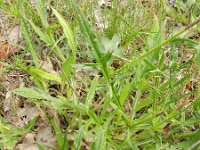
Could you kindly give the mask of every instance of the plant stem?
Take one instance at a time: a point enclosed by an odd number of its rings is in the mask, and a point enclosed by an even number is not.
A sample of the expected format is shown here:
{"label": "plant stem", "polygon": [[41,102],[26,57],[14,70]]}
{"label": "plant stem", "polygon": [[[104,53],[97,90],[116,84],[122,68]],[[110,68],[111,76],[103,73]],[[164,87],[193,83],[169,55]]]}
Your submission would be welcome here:
{"label": "plant stem", "polygon": [[125,69],[127,69],[126,71],[130,70],[131,66],[132,65],[136,63],[138,61],[150,54],[154,52],[160,48],[164,45],[170,42],[175,39],[175,38],[183,33],[192,27],[200,22],[200,17],[199,15],[198,19],[193,22],[188,26],[180,30],[176,33],[170,37],[159,44],[146,52],[146,53],[141,54],[140,56],[133,60],[129,63],[123,66],[119,69],[115,71],[114,72],[112,75],[118,74],[121,71]]}

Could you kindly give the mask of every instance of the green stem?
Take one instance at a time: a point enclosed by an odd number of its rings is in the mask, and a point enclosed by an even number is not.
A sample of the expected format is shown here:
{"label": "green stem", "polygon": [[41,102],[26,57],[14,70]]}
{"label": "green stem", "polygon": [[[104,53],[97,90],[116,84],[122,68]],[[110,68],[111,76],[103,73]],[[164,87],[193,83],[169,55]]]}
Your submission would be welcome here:
{"label": "green stem", "polygon": [[156,46],[145,53],[142,54],[137,58],[133,60],[129,63],[123,66],[117,70],[115,71],[114,72],[112,75],[118,74],[120,72],[125,69],[127,69],[127,71],[131,68],[130,66],[134,64],[138,61],[150,54],[154,52],[159,49],[164,45],[175,39],[175,38],[183,33],[195,25],[200,22],[200,15],[197,20],[196,20],[188,26],[181,30],[176,33],[161,43]]}

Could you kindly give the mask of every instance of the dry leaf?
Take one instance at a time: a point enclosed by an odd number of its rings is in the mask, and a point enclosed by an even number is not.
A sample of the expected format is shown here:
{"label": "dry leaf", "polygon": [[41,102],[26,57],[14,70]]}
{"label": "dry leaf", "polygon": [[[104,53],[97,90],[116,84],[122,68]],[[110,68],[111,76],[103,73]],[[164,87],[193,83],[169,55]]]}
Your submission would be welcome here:
{"label": "dry leaf", "polygon": [[49,149],[50,148],[54,149],[58,149],[58,147],[55,135],[52,133],[52,130],[50,126],[42,126],[44,127],[40,127],[38,131],[38,134],[36,136],[36,141],[44,146]]}
{"label": "dry leaf", "polygon": [[51,73],[57,75],[59,75],[59,73],[54,70],[53,65],[50,59],[46,59],[45,61],[41,61],[42,67],[41,65],[41,69],[43,69],[43,70]]}
{"label": "dry leaf", "polygon": [[[19,52],[18,48],[17,50],[16,47],[12,46],[11,46],[6,42],[0,42],[0,61],[3,61],[7,59],[11,54],[15,52]],[[2,66],[4,65],[0,64],[0,68],[4,67]]]}
{"label": "dry leaf", "polygon": [[15,118],[15,121],[13,121],[14,124],[19,127],[23,127],[28,124],[28,122],[32,120],[35,117],[40,115],[39,110],[36,108],[37,107],[29,103],[25,103],[23,108],[18,108],[16,120]]}
{"label": "dry leaf", "polygon": [[4,112],[10,111],[10,110],[12,107],[12,103],[16,103],[14,102],[16,101],[13,102],[13,95],[9,90],[6,94],[5,99],[3,102],[3,106]]}
{"label": "dry leaf", "polygon": [[18,150],[39,150],[39,149],[35,143],[34,136],[33,134],[29,133],[25,136],[25,137],[22,144],[18,144],[15,149]]}
{"label": "dry leaf", "polygon": [[17,44],[22,38],[22,33],[21,29],[19,25],[16,25],[10,32],[8,36],[8,40],[10,44],[11,43]]}

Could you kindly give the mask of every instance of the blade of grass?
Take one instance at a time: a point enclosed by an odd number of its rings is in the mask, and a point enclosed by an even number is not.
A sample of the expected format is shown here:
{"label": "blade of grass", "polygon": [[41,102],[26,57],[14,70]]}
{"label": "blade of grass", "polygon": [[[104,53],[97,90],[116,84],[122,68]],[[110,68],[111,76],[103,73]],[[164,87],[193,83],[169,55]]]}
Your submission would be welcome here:
{"label": "blade of grass", "polygon": [[56,44],[56,43],[50,30],[48,35],[46,32],[42,32],[42,30],[38,27],[30,20],[29,21],[29,22],[34,30],[39,36],[43,42],[45,42],[48,46],[52,47],[52,48],[55,53],[60,59],[64,61],[65,59],[65,58],[62,52],[58,47]]}
{"label": "blade of grass", "polygon": [[124,104],[128,96],[131,85],[132,84],[128,83],[125,85],[124,86],[122,89],[120,96],[120,101],[122,105]]}
{"label": "blade of grass", "polygon": [[37,143],[37,148],[38,146],[39,150],[47,150],[44,146],[39,143]]}
{"label": "blade of grass", "polygon": [[74,142],[74,146],[76,150],[80,150],[81,146],[82,139],[84,130],[84,126],[81,126],[77,134]]}
{"label": "blade of grass", "polygon": [[96,139],[92,146],[92,149],[94,150],[98,150],[106,148],[104,147],[105,145],[105,140],[104,131],[101,129],[99,129],[99,133],[96,135]]}
{"label": "blade of grass", "polygon": [[197,60],[199,72],[200,74],[200,45],[198,45],[197,47],[196,45],[197,55]]}
{"label": "blade of grass", "polygon": [[48,36],[48,35],[44,33],[46,32],[42,32],[39,27],[37,27],[30,19],[29,22],[34,30],[40,37],[42,41],[43,41],[48,45],[52,45],[53,44],[51,40]]}
{"label": "blade of grass", "polygon": [[62,81],[60,77],[51,73],[44,71],[43,70],[32,67],[28,67],[23,69],[25,70],[31,74],[31,75],[40,77],[41,78],[48,80],[55,81],[59,83],[62,83]]}
{"label": "blade of grass", "polygon": [[52,9],[55,15],[58,19],[63,28],[64,33],[68,41],[69,47],[71,48],[73,56],[74,56],[75,59],[76,57],[76,53],[77,45],[75,35],[72,30],[70,26],[61,14],[58,13],[57,10],[56,11],[53,7]]}
{"label": "blade of grass", "polygon": [[31,37],[29,32],[28,29],[27,24],[24,18],[21,16],[20,20],[20,24],[22,28],[23,34],[26,41],[29,46],[29,48],[33,57],[33,60],[35,64],[36,68],[39,68],[39,62],[38,57],[35,50],[33,45],[31,41]]}
{"label": "blade of grass", "polygon": [[34,99],[41,99],[42,98],[40,94],[36,91],[30,88],[19,88],[12,90],[13,93],[23,97]]}
{"label": "blade of grass", "polygon": [[38,117],[36,117],[38,116],[34,117],[22,131],[22,133],[26,133],[27,132],[34,126],[36,122]]}
{"label": "blade of grass", "polygon": [[87,95],[85,104],[88,109],[91,105],[92,103],[92,102],[96,89],[98,85],[98,77],[95,77],[93,80],[88,92]]}
{"label": "blade of grass", "polygon": [[52,125],[55,132],[56,137],[59,147],[59,149],[64,149],[64,137],[62,133],[60,128],[54,120],[52,120],[54,119],[50,120],[51,125]]}
{"label": "blade of grass", "polygon": [[46,12],[46,11],[45,7],[44,2],[43,0],[35,0],[34,3],[35,1],[37,11],[41,19],[43,25],[46,29],[49,25],[47,21]]}

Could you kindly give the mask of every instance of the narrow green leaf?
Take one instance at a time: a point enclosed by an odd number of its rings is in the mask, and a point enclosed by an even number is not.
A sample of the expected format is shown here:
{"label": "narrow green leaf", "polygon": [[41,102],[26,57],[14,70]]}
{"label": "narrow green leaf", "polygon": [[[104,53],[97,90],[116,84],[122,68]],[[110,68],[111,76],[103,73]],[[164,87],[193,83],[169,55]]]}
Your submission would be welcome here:
{"label": "narrow green leaf", "polygon": [[188,79],[190,78],[190,75],[189,74],[185,76],[175,83],[174,83],[173,87],[176,87],[182,84]]}
{"label": "narrow green leaf", "polygon": [[[164,41],[164,32],[166,24],[166,22],[167,20],[164,21],[161,27],[159,21],[159,20],[157,16],[154,16],[153,25],[152,24],[151,34],[148,38],[147,40],[148,44],[148,49],[149,49],[159,44],[163,41]],[[151,62],[153,62],[159,59],[159,55],[160,51],[159,51],[152,53],[149,57]]]}
{"label": "narrow green leaf", "polygon": [[190,92],[186,93],[179,95],[172,96],[171,100],[166,103],[166,106],[172,104],[170,103],[174,103],[180,100],[180,99],[184,99],[182,98],[190,96],[194,94],[194,92]]}
{"label": "narrow green leaf", "polygon": [[97,126],[100,126],[100,124],[97,116],[93,111],[89,109],[87,112],[90,117]]}
{"label": "narrow green leaf", "polygon": [[153,94],[150,95],[143,100],[136,106],[135,111],[136,112],[149,105],[153,103]]}
{"label": "narrow green leaf", "polygon": [[88,92],[87,95],[85,104],[88,109],[90,106],[91,106],[93,98],[94,98],[95,92],[98,85],[98,79],[100,78],[96,77],[93,79],[93,80]]}
{"label": "narrow green leaf", "polygon": [[43,0],[35,0],[34,3],[35,1],[37,11],[41,19],[42,23],[46,29],[48,26],[47,18],[46,15],[47,17],[46,12],[45,6]]}
{"label": "narrow green leaf", "polygon": [[177,137],[182,138],[180,137],[184,138],[182,137],[187,137],[191,140],[188,140],[178,143],[179,147],[181,147],[183,149],[194,150],[198,150],[199,148],[199,144],[200,130],[195,131],[197,132],[192,132],[181,134],[177,134]]}
{"label": "narrow green leaf", "polygon": [[100,128],[98,133],[96,135],[96,139],[92,146],[92,150],[101,150],[105,149],[105,141],[104,130]]}
{"label": "narrow green leaf", "polygon": [[75,61],[74,57],[72,56],[71,56],[67,59],[66,60],[62,65],[62,68],[64,75],[69,76],[71,71],[72,71],[72,66]]}
{"label": "narrow green leaf", "polygon": [[32,54],[34,62],[37,68],[39,67],[39,62],[38,57],[35,50],[33,45],[31,41],[31,37],[28,30],[27,24],[24,18],[22,17],[21,16],[20,23],[20,24],[22,28],[23,34],[27,43],[29,46],[29,48]]}
{"label": "narrow green leaf", "polygon": [[129,92],[131,86],[130,83],[128,83],[125,85],[124,86],[121,92],[120,97],[120,102],[122,106],[126,100],[128,96]]}
{"label": "narrow green leaf", "polygon": [[132,150],[139,150],[137,145],[136,142],[131,140],[132,133],[129,129],[128,131],[127,139],[127,143]]}
{"label": "narrow green leaf", "polygon": [[55,132],[56,137],[59,147],[59,149],[64,149],[64,144],[65,146],[64,141],[64,137],[62,133],[60,128],[54,120],[52,119],[50,122],[53,127],[53,128]]}
{"label": "narrow green leaf", "polygon": [[151,33],[147,39],[148,47],[149,48],[151,48],[157,44],[155,41],[156,36],[158,36],[158,33],[160,29],[159,20],[157,16],[155,15],[153,20],[153,24],[152,24],[150,33]]}
{"label": "narrow green leaf", "polygon": [[37,76],[44,79],[59,82],[57,83],[62,83],[61,80],[62,79],[58,76],[48,72],[43,71],[43,70],[32,67],[28,67],[24,69],[32,75]]}
{"label": "narrow green leaf", "polygon": [[197,62],[199,70],[200,73],[200,45],[198,45],[197,47],[196,45],[197,55]]}
{"label": "narrow green leaf", "polygon": [[[106,116],[106,121],[104,121],[103,127],[105,130],[109,130],[109,126],[111,123],[111,122],[116,115],[117,111],[113,111],[113,112],[107,115]],[[102,119],[105,119],[105,117],[102,117]]]}
{"label": "narrow green leaf", "polygon": [[177,69],[179,69],[176,71],[180,71],[181,69],[189,67],[191,64],[192,66],[193,60],[193,58],[189,60],[180,65]]}
{"label": "narrow green leaf", "polygon": [[69,149],[68,138],[67,140],[68,136],[67,138],[67,132],[64,136],[64,141],[63,150],[69,150]]}
{"label": "narrow green leaf", "polygon": [[34,117],[22,131],[25,133],[29,131],[35,124],[36,121],[38,117],[36,117],[38,116]]}
{"label": "narrow green leaf", "polygon": [[22,87],[23,88],[19,88],[12,90],[13,93],[23,97],[34,99],[42,99],[43,98],[40,93],[30,88],[26,88]]}
{"label": "narrow green leaf", "polygon": [[37,27],[30,19],[29,22],[33,28],[36,33],[40,36],[41,40],[45,42],[46,44],[52,46],[50,45],[54,45],[53,44],[51,40],[47,34],[44,33],[46,32],[42,32],[39,27]]}
{"label": "narrow green leaf", "polygon": [[20,87],[22,88],[19,88],[12,90],[13,93],[26,98],[33,99],[40,99],[49,100],[49,102],[46,101],[45,101],[46,103],[44,104],[49,104],[50,101],[51,103],[52,101],[52,106],[53,104],[55,108],[59,103],[60,105],[64,102],[60,99],[55,97],[53,97],[50,95],[45,93],[44,91],[37,89],[37,91],[33,89],[24,87]]}
{"label": "narrow green leaf", "polygon": [[39,149],[40,150],[46,150],[46,149],[42,144],[38,143],[37,144],[37,145]]}
{"label": "narrow green leaf", "polygon": [[38,34],[42,41],[46,43],[48,47],[49,45],[55,53],[60,59],[64,61],[65,59],[65,58],[62,52],[58,46],[57,45],[57,44],[54,39],[53,36],[52,32],[49,30],[48,29],[50,28],[47,28],[47,32],[42,32],[42,30],[38,27],[31,21],[29,20],[30,23],[35,32]]}
{"label": "narrow green leaf", "polygon": [[81,126],[79,129],[78,133],[77,134],[74,142],[74,146],[76,150],[80,150],[81,146],[82,139],[84,131],[84,126]]}
{"label": "narrow green leaf", "polygon": [[42,144],[38,143],[37,144],[37,148],[38,146],[39,150],[46,150],[46,149]]}
{"label": "narrow green leaf", "polygon": [[157,69],[155,65],[145,58],[143,60],[147,65],[153,69]]}
{"label": "narrow green leaf", "polygon": [[70,26],[61,14],[58,13],[57,10],[56,11],[53,7],[52,9],[54,13],[58,19],[63,28],[64,33],[68,41],[69,47],[71,48],[73,56],[74,56],[75,59],[76,57],[76,53],[77,45],[76,41],[75,36]]}

